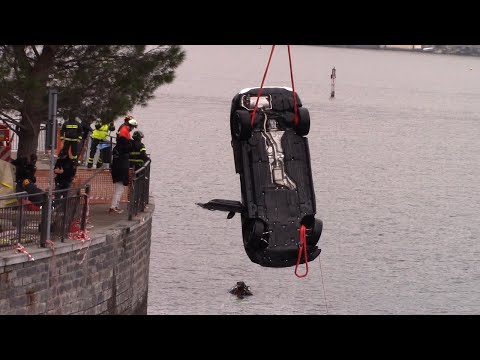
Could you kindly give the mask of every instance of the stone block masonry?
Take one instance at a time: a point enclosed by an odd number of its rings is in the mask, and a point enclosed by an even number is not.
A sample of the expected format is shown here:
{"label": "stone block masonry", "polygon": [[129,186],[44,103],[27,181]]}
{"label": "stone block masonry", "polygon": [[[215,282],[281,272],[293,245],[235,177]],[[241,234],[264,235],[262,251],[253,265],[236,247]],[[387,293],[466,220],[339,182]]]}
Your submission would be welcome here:
{"label": "stone block masonry", "polygon": [[[26,249],[36,260],[30,262],[26,255],[12,251],[0,252],[0,315],[26,314],[83,314],[87,315],[106,314],[147,314],[147,305],[151,236],[152,216],[155,207],[151,198],[148,210],[132,221],[113,218],[114,223],[96,229],[88,234],[93,240],[84,242],[73,240],[67,240],[63,243],[55,243],[55,249],[30,247]],[[92,214],[95,211],[92,205]]]}

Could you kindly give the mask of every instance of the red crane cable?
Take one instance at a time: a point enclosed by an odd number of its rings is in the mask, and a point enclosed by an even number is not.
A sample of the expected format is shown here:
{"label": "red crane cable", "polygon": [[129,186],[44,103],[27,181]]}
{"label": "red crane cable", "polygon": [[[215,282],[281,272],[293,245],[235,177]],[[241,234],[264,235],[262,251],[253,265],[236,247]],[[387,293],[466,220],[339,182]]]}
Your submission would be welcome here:
{"label": "red crane cable", "polygon": [[289,63],[290,68],[290,72],[292,87],[294,102],[294,121],[295,125],[298,125],[298,109],[296,96],[294,82],[292,64],[290,48],[290,45],[287,45],[288,49]]}
{"label": "red crane cable", "polygon": [[260,89],[258,93],[257,98],[255,105],[254,110],[252,114],[251,123],[252,129],[254,125],[254,121],[257,109],[258,104],[261,94],[264,84],[265,79],[269,68],[272,57],[275,47],[275,45],[272,45],[272,47],[269,59],[264,74],[260,88]]}

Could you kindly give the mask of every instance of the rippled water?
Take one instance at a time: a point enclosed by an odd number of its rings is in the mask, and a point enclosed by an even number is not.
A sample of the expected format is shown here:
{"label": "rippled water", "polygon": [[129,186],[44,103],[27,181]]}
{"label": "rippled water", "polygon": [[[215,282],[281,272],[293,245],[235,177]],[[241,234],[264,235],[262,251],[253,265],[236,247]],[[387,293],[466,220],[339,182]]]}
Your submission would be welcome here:
{"label": "rippled water", "polygon": [[[294,276],[294,267],[281,269],[264,268],[250,262],[243,248],[239,215],[228,221],[225,213],[205,211],[194,204],[216,198],[241,200],[239,178],[235,172],[229,132],[229,110],[232,97],[242,88],[260,85],[270,48],[266,46],[185,46],[187,59],[178,70],[175,83],[158,88],[156,99],[147,106],[133,111],[146,135],[147,150],[153,154],[152,185],[156,203],[150,265],[149,314],[480,314],[480,58],[415,53],[302,46],[292,46],[295,86],[304,104],[310,111],[312,125],[309,138],[318,215],[324,222],[324,231],[320,240],[322,251],[320,258],[310,263],[308,277],[301,279]],[[291,85],[286,47],[277,46],[265,85]],[[240,279],[251,287],[254,296],[240,300],[226,292]],[[330,73],[333,66],[337,68],[336,99],[330,100]]]}

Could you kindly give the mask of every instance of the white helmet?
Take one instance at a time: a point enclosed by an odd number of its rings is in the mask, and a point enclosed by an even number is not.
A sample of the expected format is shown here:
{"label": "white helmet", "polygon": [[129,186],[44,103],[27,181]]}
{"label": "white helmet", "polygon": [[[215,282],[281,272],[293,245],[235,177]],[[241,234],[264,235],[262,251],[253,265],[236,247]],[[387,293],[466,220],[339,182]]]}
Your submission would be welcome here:
{"label": "white helmet", "polygon": [[135,127],[135,129],[138,125],[137,121],[136,120],[132,118],[133,119],[129,119],[127,123],[131,126]]}

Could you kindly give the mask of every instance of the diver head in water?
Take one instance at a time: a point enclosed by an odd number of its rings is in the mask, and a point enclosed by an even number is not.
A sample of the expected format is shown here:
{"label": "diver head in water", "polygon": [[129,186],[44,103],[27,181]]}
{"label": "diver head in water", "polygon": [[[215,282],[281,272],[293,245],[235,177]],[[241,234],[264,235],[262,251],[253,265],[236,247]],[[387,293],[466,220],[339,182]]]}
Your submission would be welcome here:
{"label": "diver head in water", "polygon": [[249,286],[246,285],[245,282],[241,281],[238,281],[236,285],[231,289],[229,291],[230,293],[235,295],[239,298],[243,298],[244,296],[248,296],[252,295],[252,291],[251,293]]}

